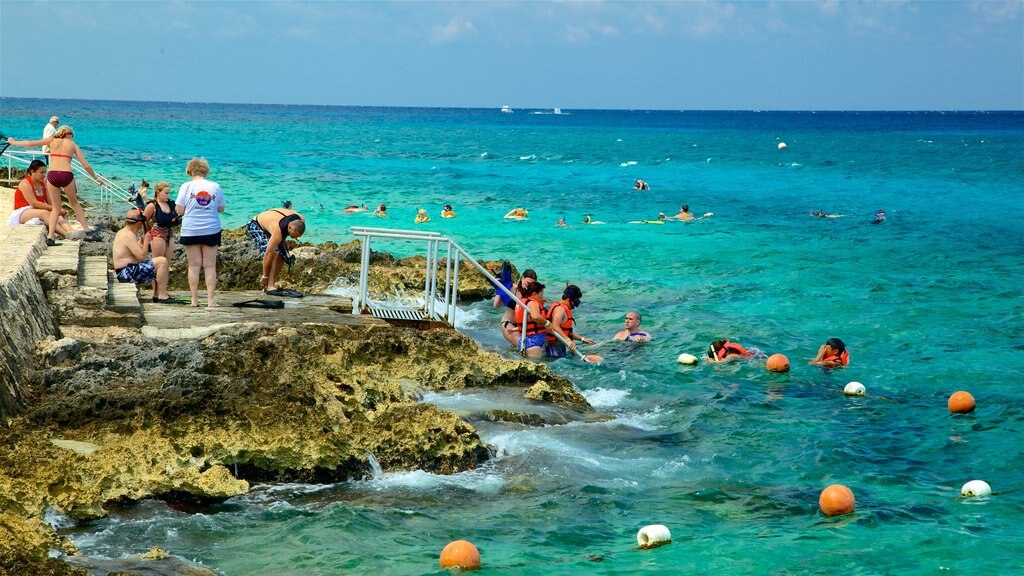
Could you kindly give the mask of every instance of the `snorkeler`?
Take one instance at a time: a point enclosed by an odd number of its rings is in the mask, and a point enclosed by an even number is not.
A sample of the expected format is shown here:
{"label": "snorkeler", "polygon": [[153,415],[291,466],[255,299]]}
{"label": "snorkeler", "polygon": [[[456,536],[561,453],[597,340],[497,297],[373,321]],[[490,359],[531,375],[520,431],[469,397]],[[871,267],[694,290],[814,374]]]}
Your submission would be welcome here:
{"label": "snorkeler", "polygon": [[731,342],[726,339],[713,341],[709,346],[706,357],[706,361],[714,363],[754,357],[756,353],[748,350],[739,344]]}
{"label": "snorkeler", "polygon": [[874,212],[874,218],[873,223],[878,224],[884,222],[886,218],[885,210],[879,209]]}
{"label": "snorkeler", "polygon": [[556,222],[556,227],[565,227],[567,226],[564,215]]}
{"label": "snorkeler", "polygon": [[503,218],[513,220],[523,220],[527,219],[528,211],[520,207],[521,208],[515,208],[507,213]]}
{"label": "snorkeler", "polygon": [[420,224],[425,223],[430,221],[430,218],[426,210],[421,208],[419,209],[415,218],[415,223]]}
{"label": "snorkeler", "polygon": [[829,338],[826,343],[820,346],[817,355],[808,363],[828,368],[833,368],[841,366],[845,366],[849,364],[849,355],[844,343],[840,338]]}
{"label": "snorkeler", "polygon": [[351,205],[344,208],[344,212],[349,213],[363,212],[369,210],[365,203],[360,206],[358,205]]}
{"label": "snorkeler", "polygon": [[385,204],[380,204],[375,210],[373,214],[375,216],[383,217],[387,217],[387,210]]}
{"label": "snorkeler", "polygon": [[447,203],[443,208],[441,215],[442,218],[455,218],[456,216],[451,205]]}
{"label": "snorkeler", "polygon": [[636,183],[633,188],[636,190],[650,190],[649,184],[644,181],[639,179],[635,179]]}

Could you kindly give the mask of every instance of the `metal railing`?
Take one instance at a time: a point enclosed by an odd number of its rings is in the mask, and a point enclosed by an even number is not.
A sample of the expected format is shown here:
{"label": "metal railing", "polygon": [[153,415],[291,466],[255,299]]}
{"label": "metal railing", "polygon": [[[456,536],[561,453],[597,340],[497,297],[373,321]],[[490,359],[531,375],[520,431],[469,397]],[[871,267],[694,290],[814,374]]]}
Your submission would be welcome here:
{"label": "metal railing", "polygon": [[[78,160],[73,158],[71,162],[72,171],[78,179],[84,179],[95,183],[100,191],[100,205],[109,208],[116,201],[122,201],[132,204],[131,194],[124,188],[111,181],[98,172],[95,173],[105,181],[101,184],[89,174]],[[11,177],[12,170],[15,166],[26,167],[35,159],[48,156],[48,154],[38,150],[20,150],[14,151],[7,149],[2,154],[2,158],[6,159],[8,180],[13,181]]]}
{"label": "metal railing", "polygon": [[[459,269],[463,258],[496,287],[524,309],[524,318],[521,343],[525,341],[528,307],[524,302],[508,289],[471,255],[453,240],[437,232],[365,227],[351,227],[352,234],[362,243],[360,275],[358,293],[353,303],[353,314],[367,313],[384,318],[427,319],[446,322],[450,327],[455,328],[458,293]],[[376,238],[426,242],[424,301],[421,308],[396,307],[385,305],[372,305],[369,299],[369,274],[371,251],[371,241]],[[444,251],[444,285],[439,294],[439,256]],[[558,331],[551,331],[553,335],[568,347],[570,342]],[[577,349],[574,353],[584,360],[584,355]]]}

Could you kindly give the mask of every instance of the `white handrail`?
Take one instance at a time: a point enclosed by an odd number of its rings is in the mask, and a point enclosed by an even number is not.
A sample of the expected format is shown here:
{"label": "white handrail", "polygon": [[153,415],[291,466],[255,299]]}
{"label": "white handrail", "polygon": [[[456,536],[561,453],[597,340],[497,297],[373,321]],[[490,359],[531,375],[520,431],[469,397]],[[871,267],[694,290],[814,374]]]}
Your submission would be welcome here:
{"label": "white handrail", "polygon": [[[465,257],[467,261],[499,290],[524,309],[523,336],[525,342],[525,315],[529,313],[528,306],[496,278],[470,254],[453,240],[439,233],[426,231],[363,227],[351,227],[352,234],[362,240],[361,263],[359,292],[353,305],[353,314],[359,314],[368,308],[368,280],[371,251],[370,246],[372,238],[382,238],[415,241],[422,241],[426,243],[426,267],[424,281],[424,311],[429,318],[444,317],[450,326],[455,327],[456,302],[458,298],[458,283],[461,257]],[[442,242],[447,245],[447,254],[445,266],[445,283],[443,293],[443,312],[439,315],[436,311],[435,302],[438,291],[438,257]],[[567,347],[571,346],[569,340],[558,331],[550,332]],[[575,354],[581,359],[585,360],[583,353],[576,349]]]}

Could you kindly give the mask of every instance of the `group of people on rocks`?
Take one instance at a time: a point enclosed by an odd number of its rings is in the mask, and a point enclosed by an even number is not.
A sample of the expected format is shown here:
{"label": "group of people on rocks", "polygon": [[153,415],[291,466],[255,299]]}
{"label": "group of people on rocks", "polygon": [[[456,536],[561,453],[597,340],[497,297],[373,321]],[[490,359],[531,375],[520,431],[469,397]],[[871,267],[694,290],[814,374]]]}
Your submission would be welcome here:
{"label": "group of people on rocks", "polygon": [[[198,291],[200,276],[205,276],[208,307],[216,307],[217,256],[222,234],[221,214],[227,206],[226,197],[219,184],[208,179],[210,168],[205,159],[197,157],[187,162],[186,173],[190,180],[180,186],[175,200],[170,199],[170,183],[164,181],[156,182],[153,199],[148,197],[148,182],[144,180],[140,189],[129,201],[136,206],[125,213],[125,225],[115,235],[112,248],[116,276],[121,283],[153,284],[152,301],[156,303],[175,303],[179,301],[168,293],[167,284],[171,262],[177,242],[184,246],[188,264],[188,280],[193,308],[200,305]],[[98,232],[88,226],[88,216],[78,200],[71,159],[76,158],[88,174],[102,187],[105,183],[89,164],[74,139],[74,130],[68,125],[57,127],[60,118],[54,115],[44,128],[43,139],[30,141],[8,138],[8,144],[21,147],[42,146],[43,159],[32,159],[14,195],[14,208],[7,222],[12,227],[36,220],[48,223],[47,246],[57,246],[56,237],[79,239]],[[289,253],[289,240],[300,237],[305,232],[305,220],[300,214],[289,208],[267,210],[255,216],[245,228],[262,258],[260,284],[268,296],[301,297],[301,293],[276,286],[279,275],[294,259]],[[76,230],[65,218],[67,212],[62,207],[62,195],[66,195],[78,222],[84,229]]]}
{"label": "group of people on rocks", "polygon": [[[182,184],[174,201],[169,200],[169,183],[159,181],[155,187],[155,199],[139,198],[139,206],[128,211],[125,217],[126,225],[116,234],[113,246],[114,265],[119,281],[140,284],[153,283],[153,303],[176,303],[178,301],[167,293],[168,262],[172,257],[177,227],[177,242],[184,246],[188,264],[188,280],[192,307],[198,307],[200,303],[198,291],[200,276],[204,276],[208,307],[216,307],[217,256],[222,240],[222,226],[220,217],[227,205],[226,197],[219,184],[208,179],[210,168],[205,158],[194,158],[187,163],[186,173],[191,179]],[[262,212],[251,219],[244,229],[262,257],[260,284],[267,295],[301,297],[301,293],[277,287],[276,282],[281,272],[292,260],[287,242],[305,233],[305,220],[299,213],[289,208],[275,208]]]}

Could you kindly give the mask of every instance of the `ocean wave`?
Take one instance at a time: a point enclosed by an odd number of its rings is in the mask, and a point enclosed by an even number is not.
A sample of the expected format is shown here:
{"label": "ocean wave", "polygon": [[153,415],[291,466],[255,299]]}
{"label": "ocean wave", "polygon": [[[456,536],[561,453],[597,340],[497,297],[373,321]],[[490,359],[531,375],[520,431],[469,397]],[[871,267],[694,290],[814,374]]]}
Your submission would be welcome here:
{"label": "ocean wave", "polygon": [[582,391],[583,395],[592,406],[597,407],[610,407],[619,405],[626,397],[630,395],[630,391],[626,390],[611,388],[594,388],[596,389]]}
{"label": "ocean wave", "polygon": [[535,160],[537,156],[532,154],[530,155],[525,156],[521,156],[520,155],[519,160],[525,161],[530,160]]}
{"label": "ocean wave", "polygon": [[451,475],[442,475],[430,473],[422,470],[397,472],[386,472],[379,478],[357,481],[352,484],[354,489],[367,488],[377,491],[389,491],[399,489],[410,489],[418,491],[432,491],[439,488],[458,488],[481,493],[497,494],[508,482],[499,474],[490,470],[478,469]]}
{"label": "ocean wave", "polygon": [[619,166],[624,168],[626,167],[633,166],[637,165],[637,161],[626,161],[628,162],[623,162],[619,164]]}

